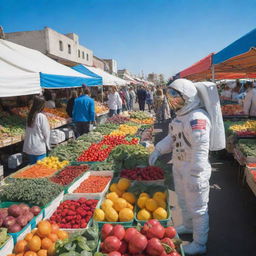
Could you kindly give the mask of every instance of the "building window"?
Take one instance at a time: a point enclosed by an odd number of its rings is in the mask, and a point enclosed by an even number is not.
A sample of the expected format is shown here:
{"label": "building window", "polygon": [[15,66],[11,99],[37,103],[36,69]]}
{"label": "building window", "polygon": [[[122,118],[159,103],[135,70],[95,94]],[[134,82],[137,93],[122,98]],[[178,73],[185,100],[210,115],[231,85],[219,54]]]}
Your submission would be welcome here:
{"label": "building window", "polygon": [[82,53],[82,57],[84,60],[85,56],[84,52],[82,52]]}
{"label": "building window", "polygon": [[68,53],[71,54],[71,46],[72,45],[68,44]]}
{"label": "building window", "polygon": [[89,61],[89,54],[87,52],[86,56],[86,60]]}
{"label": "building window", "polygon": [[63,43],[60,39],[59,41],[59,50],[62,51],[63,51]]}

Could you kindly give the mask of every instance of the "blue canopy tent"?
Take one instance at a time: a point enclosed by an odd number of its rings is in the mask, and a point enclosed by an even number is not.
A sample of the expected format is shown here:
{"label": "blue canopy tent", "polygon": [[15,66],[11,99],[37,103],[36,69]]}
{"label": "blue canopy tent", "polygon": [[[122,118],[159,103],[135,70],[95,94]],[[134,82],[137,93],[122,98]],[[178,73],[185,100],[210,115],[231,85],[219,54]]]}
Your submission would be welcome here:
{"label": "blue canopy tent", "polygon": [[213,63],[215,72],[241,72],[249,74],[256,71],[256,29],[253,30],[234,42],[219,52],[213,55]]}
{"label": "blue canopy tent", "polygon": [[101,79],[101,84],[104,85],[109,85],[124,86],[128,84],[128,82],[127,81],[116,76],[110,74],[106,72],[105,71],[95,67],[88,67],[84,65],[78,65],[71,68],[79,72],[80,72],[85,75],[90,76],[96,79]]}

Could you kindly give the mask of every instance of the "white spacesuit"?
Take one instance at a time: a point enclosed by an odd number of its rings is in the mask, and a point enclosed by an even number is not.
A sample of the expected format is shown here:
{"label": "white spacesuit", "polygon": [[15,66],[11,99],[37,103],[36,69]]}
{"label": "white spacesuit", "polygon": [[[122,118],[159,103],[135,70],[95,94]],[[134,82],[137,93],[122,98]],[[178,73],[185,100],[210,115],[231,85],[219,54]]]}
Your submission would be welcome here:
{"label": "white spacesuit", "polygon": [[[193,242],[184,246],[185,253],[191,255],[206,252],[206,244],[208,236],[209,223],[208,211],[209,189],[209,181],[211,174],[211,167],[208,159],[209,149],[214,147],[209,144],[215,134],[211,134],[212,128],[211,119],[215,120],[217,115],[217,119],[216,123],[220,124],[220,135],[224,141],[221,145],[218,145],[218,149],[224,148],[225,142],[223,124],[222,117],[218,115],[221,115],[217,90],[214,96],[218,98],[212,102],[213,113],[206,112],[207,107],[202,100],[205,90],[203,90],[203,95],[198,90],[195,84],[188,80],[184,79],[177,79],[169,86],[179,94],[183,102],[180,106],[180,109],[176,111],[176,118],[171,122],[168,135],[156,145],[155,150],[151,155],[149,159],[149,164],[153,165],[157,158],[161,155],[172,152],[173,173],[175,188],[179,205],[182,211],[183,222],[182,226],[177,227],[177,232],[181,234],[189,233],[193,233]],[[214,132],[216,132],[216,127],[213,128]],[[206,100],[211,101],[206,96]],[[210,84],[216,86],[212,83],[208,83]]]}

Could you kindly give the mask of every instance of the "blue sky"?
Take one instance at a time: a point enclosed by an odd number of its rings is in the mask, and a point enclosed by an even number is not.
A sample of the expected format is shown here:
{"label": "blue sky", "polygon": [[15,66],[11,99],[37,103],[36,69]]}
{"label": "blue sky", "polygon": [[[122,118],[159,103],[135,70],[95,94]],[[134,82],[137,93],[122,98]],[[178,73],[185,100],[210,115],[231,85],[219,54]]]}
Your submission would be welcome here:
{"label": "blue sky", "polygon": [[118,68],[126,68],[136,74],[142,71],[146,74],[152,72],[163,73],[166,78],[178,72],[204,57],[210,53],[219,51],[232,42],[256,27],[256,0],[71,0],[0,0],[0,23],[4,28],[5,32],[10,32],[32,30],[41,30],[45,25],[63,33],[75,32],[79,35],[81,44],[93,50],[95,55],[102,58],[112,58],[118,60]]}

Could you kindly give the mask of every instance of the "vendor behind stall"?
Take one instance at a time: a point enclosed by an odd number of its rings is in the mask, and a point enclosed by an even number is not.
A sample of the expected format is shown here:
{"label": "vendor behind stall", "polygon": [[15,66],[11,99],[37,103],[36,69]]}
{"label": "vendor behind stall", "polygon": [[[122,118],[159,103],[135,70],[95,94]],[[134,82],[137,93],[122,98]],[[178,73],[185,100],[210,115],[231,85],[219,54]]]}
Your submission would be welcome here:
{"label": "vendor behind stall", "polygon": [[51,92],[47,90],[44,92],[45,101],[46,99],[45,107],[48,108],[54,108],[56,107],[55,104],[53,96]]}
{"label": "vendor behind stall", "polygon": [[95,104],[93,99],[89,96],[90,94],[90,90],[84,84],[82,88],[82,93],[79,97],[75,99],[74,104],[72,116],[72,118],[76,125],[77,131],[79,135],[80,136],[84,134],[89,132],[90,124],[90,123],[95,121]]}
{"label": "vendor behind stall", "polygon": [[28,115],[25,136],[23,150],[29,157],[29,163],[32,164],[36,163],[38,160],[43,159],[46,155],[47,149],[50,149],[50,127],[46,116],[42,112],[45,106],[45,102],[44,98],[39,96],[35,96],[33,102],[31,109]]}

